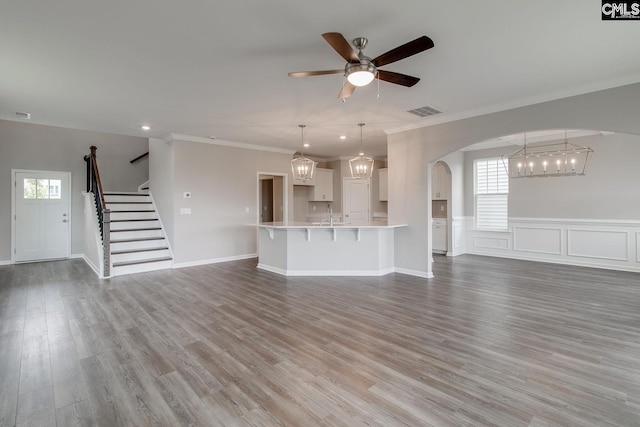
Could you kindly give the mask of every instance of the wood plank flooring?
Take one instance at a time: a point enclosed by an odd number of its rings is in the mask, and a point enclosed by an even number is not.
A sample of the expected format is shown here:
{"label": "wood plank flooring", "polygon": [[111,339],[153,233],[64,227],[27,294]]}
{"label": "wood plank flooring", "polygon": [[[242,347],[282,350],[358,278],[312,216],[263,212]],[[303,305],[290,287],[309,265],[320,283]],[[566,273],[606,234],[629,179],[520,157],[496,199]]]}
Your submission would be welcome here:
{"label": "wood plank flooring", "polygon": [[465,255],[453,258],[435,257],[435,279],[426,280],[398,274],[377,278],[287,278],[255,269],[255,259],[99,280],[81,260],[0,266],[0,426],[59,426],[82,425],[119,426],[281,426],[640,426],[640,275],[636,274]]}

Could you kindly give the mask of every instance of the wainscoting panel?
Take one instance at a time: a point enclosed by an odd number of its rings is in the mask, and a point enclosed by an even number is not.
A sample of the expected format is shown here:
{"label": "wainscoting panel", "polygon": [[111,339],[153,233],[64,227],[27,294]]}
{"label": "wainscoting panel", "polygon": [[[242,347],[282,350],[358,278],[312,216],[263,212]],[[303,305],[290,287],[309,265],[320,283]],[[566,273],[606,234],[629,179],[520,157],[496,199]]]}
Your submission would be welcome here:
{"label": "wainscoting panel", "polygon": [[466,236],[465,253],[590,267],[627,271],[640,272],[640,220],[602,220],[539,218],[509,218],[509,230],[499,231],[475,230],[473,217],[465,217],[464,232]]}
{"label": "wainscoting panel", "polygon": [[568,256],[592,258],[607,260],[629,261],[628,246],[628,233],[625,231],[615,231],[584,229],[568,229]]}
{"label": "wainscoting panel", "polygon": [[452,240],[453,244],[449,249],[447,256],[454,256],[459,255],[465,253],[465,217],[454,217],[452,220]]}
{"label": "wainscoting panel", "polygon": [[496,249],[509,249],[509,239],[501,237],[474,237],[474,246],[479,248]]}
{"label": "wainscoting panel", "polygon": [[562,251],[562,229],[560,228],[517,227],[513,227],[513,247],[515,251],[519,251],[530,252],[553,255],[561,255]]}

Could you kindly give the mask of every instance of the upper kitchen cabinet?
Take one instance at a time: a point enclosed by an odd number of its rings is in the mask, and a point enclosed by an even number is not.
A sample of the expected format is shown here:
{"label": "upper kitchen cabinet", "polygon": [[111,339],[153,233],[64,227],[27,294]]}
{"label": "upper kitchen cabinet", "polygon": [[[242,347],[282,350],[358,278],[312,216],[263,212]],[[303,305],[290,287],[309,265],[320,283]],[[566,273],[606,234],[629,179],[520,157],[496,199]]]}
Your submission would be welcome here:
{"label": "upper kitchen cabinet", "polygon": [[379,201],[388,201],[388,170],[389,169],[385,168],[378,169],[379,187],[378,185],[379,193]]}
{"label": "upper kitchen cabinet", "polygon": [[449,172],[445,164],[441,162],[436,162],[432,169],[432,200],[445,200],[449,199],[450,195],[451,177]]}
{"label": "upper kitchen cabinet", "polygon": [[333,201],[333,177],[334,171],[331,169],[316,168],[313,181],[315,181],[311,190],[310,188],[311,195],[309,201]]}

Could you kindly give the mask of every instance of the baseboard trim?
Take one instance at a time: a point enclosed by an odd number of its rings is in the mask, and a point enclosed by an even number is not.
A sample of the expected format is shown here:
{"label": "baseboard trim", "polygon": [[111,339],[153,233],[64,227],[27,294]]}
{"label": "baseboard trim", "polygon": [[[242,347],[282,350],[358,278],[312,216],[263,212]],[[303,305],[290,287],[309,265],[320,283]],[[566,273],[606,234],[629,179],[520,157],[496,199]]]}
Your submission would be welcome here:
{"label": "baseboard trim", "polygon": [[285,276],[294,277],[309,276],[320,277],[324,276],[345,277],[349,276],[372,277],[377,277],[386,275],[394,272],[393,268],[378,270],[353,271],[347,270],[286,270],[258,263],[257,268]]}
{"label": "baseboard trim", "polygon": [[0,260],[0,266],[7,265],[11,265],[12,263],[12,261],[10,260]]}
{"label": "baseboard trim", "polygon": [[426,272],[408,269],[400,268],[397,267],[393,270],[397,273],[414,276],[417,277],[428,279],[434,278],[434,274],[431,272]]}
{"label": "baseboard trim", "polygon": [[76,258],[83,259],[86,264],[95,272],[99,279],[100,278],[104,278],[100,273],[100,269],[92,262],[91,261],[85,254],[75,254],[70,257],[72,258]]}
{"label": "baseboard trim", "polygon": [[174,262],[172,268],[176,269],[190,267],[219,263],[233,261],[249,259],[258,257],[258,253],[253,253],[251,254],[246,254],[234,256],[218,258],[201,260],[197,261],[185,262],[178,263]]}
{"label": "baseboard trim", "polygon": [[466,251],[466,254],[472,255],[492,257],[527,261],[545,263],[582,267],[627,272],[640,273],[640,266],[636,267],[630,267],[623,265],[616,265],[601,263],[597,263],[564,258],[560,259],[555,259],[542,257],[518,256],[513,254]]}

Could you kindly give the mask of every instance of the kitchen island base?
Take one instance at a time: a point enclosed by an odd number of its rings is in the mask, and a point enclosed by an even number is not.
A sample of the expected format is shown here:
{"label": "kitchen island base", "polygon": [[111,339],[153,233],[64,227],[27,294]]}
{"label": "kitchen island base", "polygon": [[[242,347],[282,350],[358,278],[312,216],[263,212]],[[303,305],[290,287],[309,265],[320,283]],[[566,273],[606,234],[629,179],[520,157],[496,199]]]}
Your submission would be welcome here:
{"label": "kitchen island base", "polygon": [[259,255],[258,268],[287,276],[380,276],[394,272],[394,231],[397,226],[284,226],[258,225],[259,240],[258,255]]}

